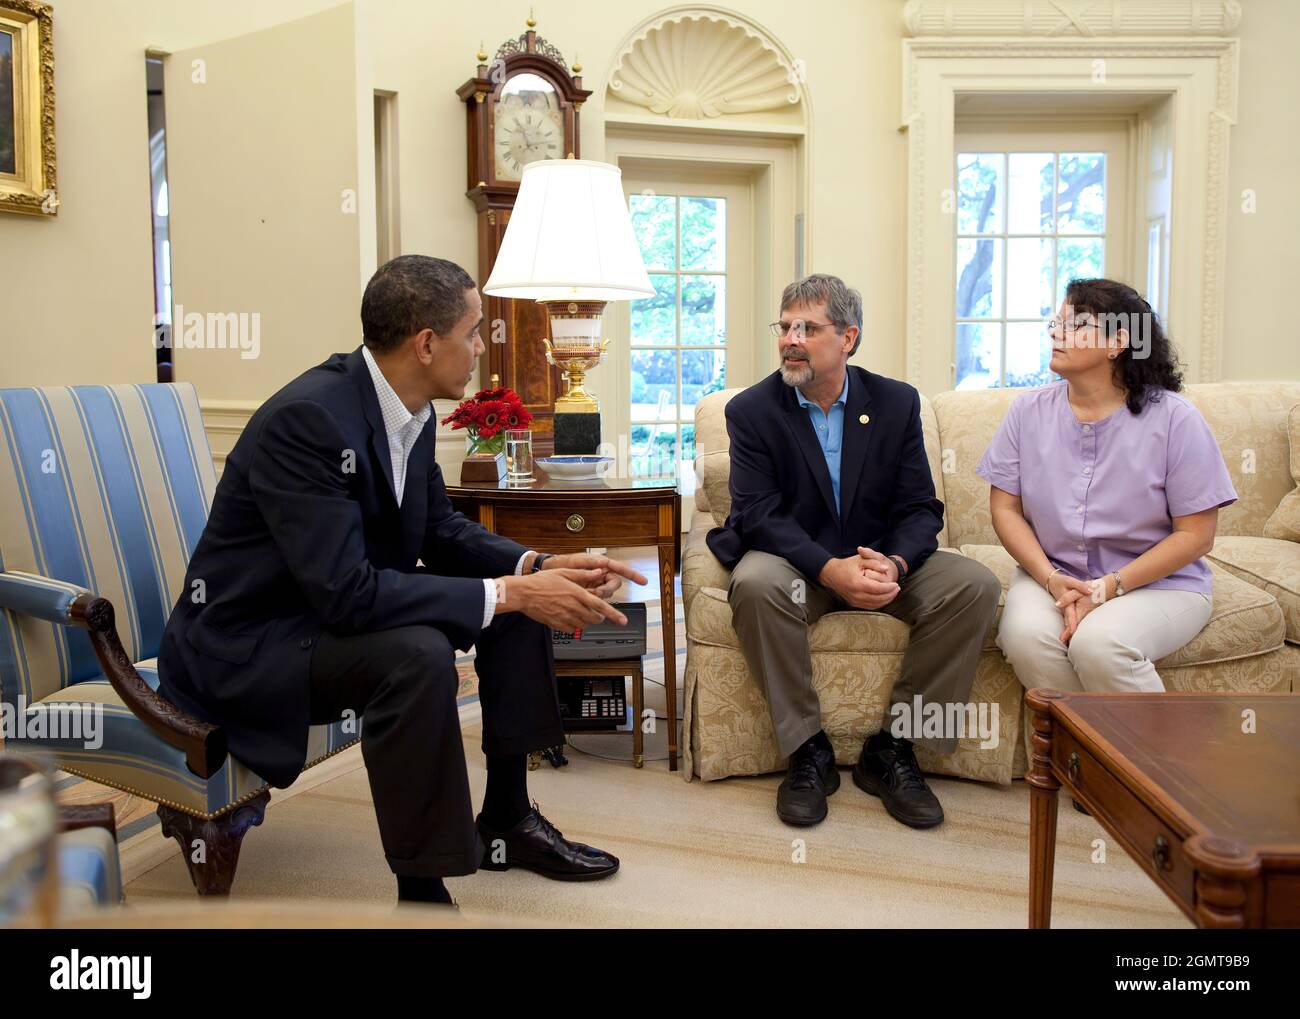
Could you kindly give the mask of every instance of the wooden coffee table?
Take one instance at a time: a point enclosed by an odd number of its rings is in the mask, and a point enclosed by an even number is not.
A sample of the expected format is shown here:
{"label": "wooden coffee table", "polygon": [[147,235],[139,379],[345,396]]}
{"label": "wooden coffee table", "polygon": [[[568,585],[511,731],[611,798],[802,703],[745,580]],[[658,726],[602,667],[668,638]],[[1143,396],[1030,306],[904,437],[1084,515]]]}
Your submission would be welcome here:
{"label": "wooden coffee table", "polygon": [[1025,693],[1032,724],[1030,835],[1030,928],[1050,927],[1058,790],[1062,787],[1085,807],[1193,922],[1202,927],[1300,927],[1300,695],[1285,694],[1207,693],[1097,694],[1038,689]]}
{"label": "wooden coffee table", "polygon": [[[677,771],[678,751],[676,688],[675,574],[680,564],[681,503],[676,477],[646,478],[611,478],[582,482],[556,480],[534,467],[534,483],[516,488],[504,482],[461,482],[456,464],[445,470],[445,481],[452,506],[483,526],[531,548],[547,552],[581,552],[587,549],[652,545],[657,546],[660,588],[661,626],[664,650],[664,675],[670,770]],[[634,763],[642,759],[640,681],[633,684],[636,717],[633,725]],[[576,663],[557,663],[557,673],[586,674]],[[606,664],[622,668],[618,661]]]}

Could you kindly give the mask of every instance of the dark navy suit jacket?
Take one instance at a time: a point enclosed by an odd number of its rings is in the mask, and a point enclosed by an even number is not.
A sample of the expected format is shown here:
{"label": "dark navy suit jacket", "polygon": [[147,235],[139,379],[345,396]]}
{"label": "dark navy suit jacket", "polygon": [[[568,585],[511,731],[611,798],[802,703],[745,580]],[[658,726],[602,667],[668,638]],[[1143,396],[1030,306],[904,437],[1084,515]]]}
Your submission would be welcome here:
{"label": "dark navy suit jacket", "polygon": [[390,452],[374,385],[359,349],[310,369],[266,401],[251,418],[227,460],[205,528],[189,564],[184,590],[168,621],[159,652],[160,693],[178,706],[225,729],[231,754],[276,786],[290,785],[304,764],[309,726],[311,653],[322,630],[348,636],[410,625],[440,628],[454,647],[467,650],[480,634],[485,598],[482,578],[511,574],[525,547],[492,533],[452,509],[434,453],[436,419],[431,417],[411,450],[401,507],[394,496]]}
{"label": "dark navy suit jacket", "polygon": [[937,549],[937,535],[943,524],[943,504],[936,497],[923,442],[919,394],[912,386],[851,366],[841,450],[840,507],[834,505],[829,471],[807,410],[799,405],[794,391],[776,372],[731,399],[724,408],[730,444],[730,512],[725,524],[708,531],[707,546],[727,569],[733,569],[747,550],[760,550],[785,558],[813,582],[829,559],[854,555],[859,545],[903,557],[912,573]]}

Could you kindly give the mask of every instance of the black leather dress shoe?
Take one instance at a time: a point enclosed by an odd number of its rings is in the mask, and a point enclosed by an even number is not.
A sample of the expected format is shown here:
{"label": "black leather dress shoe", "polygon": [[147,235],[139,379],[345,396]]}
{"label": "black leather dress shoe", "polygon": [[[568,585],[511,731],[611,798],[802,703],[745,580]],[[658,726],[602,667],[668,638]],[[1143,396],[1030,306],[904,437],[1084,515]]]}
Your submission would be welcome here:
{"label": "black leather dress shoe", "polygon": [[827,797],[839,789],[840,777],[836,768],[833,751],[806,742],[791,755],[787,775],[778,788],[776,809],[779,818],[787,824],[798,826],[814,825],[824,820],[828,812]]}
{"label": "black leather dress shoe", "polygon": [[486,850],[480,868],[492,871],[504,871],[517,866],[555,880],[566,881],[587,881],[608,877],[619,869],[619,858],[603,851],[581,843],[569,841],[534,807],[520,822],[507,832],[494,832],[484,825],[480,817],[475,821]]}
{"label": "black leather dress shoe", "polygon": [[910,742],[895,737],[886,730],[882,730],[868,739],[852,772],[854,783],[862,790],[881,799],[889,814],[902,823],[915,828],[931,828],[943,823],[944,815],[940,803],[928,786],[918,765]]}

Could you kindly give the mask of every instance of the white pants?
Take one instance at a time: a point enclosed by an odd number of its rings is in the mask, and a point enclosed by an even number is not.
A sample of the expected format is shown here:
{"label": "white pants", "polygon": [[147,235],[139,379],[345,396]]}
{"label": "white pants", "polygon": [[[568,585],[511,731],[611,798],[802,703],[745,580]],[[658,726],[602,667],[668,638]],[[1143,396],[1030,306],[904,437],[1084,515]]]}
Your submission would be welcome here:
{"label": "white pants", "polygon": [[1043,687],[1069,691],[1118,692],[1160,692],[1165,688],[1152,663],[1186,645],[1204,626],[1212,614],[1212,597],[1197,592],[1141,588],[1104,602],[1086,616],[1067,646],[1058,638],[1065,622],[1051,595],[1019,566],[1008,589],[996,641],[1025,688]]}

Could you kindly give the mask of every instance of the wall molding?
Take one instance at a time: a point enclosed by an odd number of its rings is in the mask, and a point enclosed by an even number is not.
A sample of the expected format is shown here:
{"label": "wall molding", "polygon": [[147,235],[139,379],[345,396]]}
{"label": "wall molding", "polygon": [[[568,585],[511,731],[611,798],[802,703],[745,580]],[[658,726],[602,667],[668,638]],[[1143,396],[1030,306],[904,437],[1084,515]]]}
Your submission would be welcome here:
{"label": "wall molding", "polygon": [[728,115],[760,113],[800,105],[803,95],[801,66],[771,35],[743,16],[714,6],[689,6],[670,9],[640,23],[618,49],[607,83],[609,93],[658,115],[681,120],[712,119]]}
{"label": "wall molding", "polygon": [[[224,470],[226,459],[252,416],[261,405],[262,401],[252,400],[200,400],[201,416],[218,475]],[[439,464],[445,466],[452,462],[460,462],[465,455],[466,442],[463,432],[453,431],[447,426],[437,425],[435,455]],[[439,421],[454,409],[455,401],[436,401],[435,416]]]}
{"label": "wall molding", "polygon": [[1222,36],[1238,29],[1243,10],[1239,0],[1188,0],[1182,3],[1171,3],[1167,0],[982,0],[977,4],[947,0],[909,0],[903,11],[904,26],[912,37],[935,36],[1073,37],[1128,36]]}
{"label": "wall molding", "polygon": [[1238,40],[1227,38],[1075,38],[913,38],[904,40],[902,129],[909,135],[907,353],[908,381],[929,393],[952,388],[954,255],[952,212],[944,212],[943,194],[954,188],[954,107],[958,93],[981,92],[1077,93],[1100,89],[1126,94],[1165,95],[1173,98],[1174,200],[1170,231],[1175,247],[1169,270],[1169,328],[1188,367],[1188,382],[1216,381],[1221,364],[1229,127],[1236,122]]}

